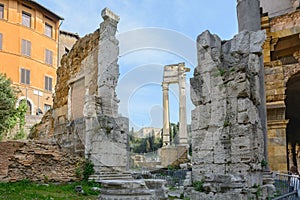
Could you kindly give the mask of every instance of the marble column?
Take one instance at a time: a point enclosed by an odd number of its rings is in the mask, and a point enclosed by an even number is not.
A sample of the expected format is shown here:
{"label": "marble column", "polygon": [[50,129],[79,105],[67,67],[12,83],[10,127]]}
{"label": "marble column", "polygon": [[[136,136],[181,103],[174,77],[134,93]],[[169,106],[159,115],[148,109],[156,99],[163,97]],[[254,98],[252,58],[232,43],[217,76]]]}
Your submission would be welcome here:
{"label": "marble column", "polygon": [[170,144],[170,135],[169,118],[169,98],[168,94],[169,88],[169,84],[163,82],[162,84],[163,96],[163,146],[166,146]]}
{"label": "marble column", "polygon": [[187,137],[187,126],[186,107],[186,76],[185,72],[186,72],[188,68],[185,68],[185,67],[184,63],[180,63],[178,67],[179,67],[178,72],[179,92],[179,144],[183,145],[187,145],[188,144]]}

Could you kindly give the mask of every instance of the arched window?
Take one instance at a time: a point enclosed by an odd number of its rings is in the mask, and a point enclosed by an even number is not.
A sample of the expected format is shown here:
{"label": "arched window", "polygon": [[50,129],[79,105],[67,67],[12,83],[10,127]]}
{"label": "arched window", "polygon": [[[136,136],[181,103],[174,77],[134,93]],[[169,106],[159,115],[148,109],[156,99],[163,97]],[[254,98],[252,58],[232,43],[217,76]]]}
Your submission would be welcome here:
{"label": "arched window", "polygon": [[27,110],[26,114],[29,115],[33,114],[32,113],[33,105],[31,100],[29,99],[24,98],[26,97],[23,97],[19,98],[19,100],[17,104],[18,107],[21,102],[26,102],[27,106]]}

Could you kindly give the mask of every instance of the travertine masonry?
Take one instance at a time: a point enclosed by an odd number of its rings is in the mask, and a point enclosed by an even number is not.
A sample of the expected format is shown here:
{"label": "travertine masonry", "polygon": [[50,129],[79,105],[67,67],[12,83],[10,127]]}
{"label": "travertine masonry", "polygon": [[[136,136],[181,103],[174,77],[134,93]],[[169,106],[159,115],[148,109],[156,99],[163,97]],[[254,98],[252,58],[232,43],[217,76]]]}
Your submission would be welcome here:
{"label": "travertine masonry", "polygon": [[[296,165],[294,162],[298,156],[295,154],[296,148],[291,148],[291,143],[295,143],[295,139],[290,137],[289,139],[288,135],[298,137],[296,136],[298,132],[294,120],[299,114],[298,102],[291,103],[293,98],[298,96],[297,87],[289,87],[291,82],[295,81],[300,71],[299,57],[300,39],[299,41],[300,25],[300,9],[289,12],[273,17],[270,12],[262,17],[262,28],[267,32],[267,38],[264,44],[264,52],[265,84],[266,93],[267,113],[268,137],[268,149],[269,165],[271,170],[280,171],[287,171],[290,165]],[[280,2],[282,1],[276,1],[273,3]],[[297,164],[299,167],[299,159]],[[287,150],[287,145],[289,146]]]}
{"label": "travertine masonry", "polygon": [[58,68],[56,90],[54,97],[54,104],[50,119],[46,123],[49,131],[46,135],[41,128],[46,126],[42,124],[36,128],[38,133],[31,134],[36,137],[43,136],[49,140],[57,143],[69,151],[89,158],[94,164],[95,170],[97,175],[107,175],[109,171],[124,171],[128,166],[128,158],[126,146],[127,140],[127,135],[129,130],[127,118],[120,117],[118,113],[118,103],[119,101],[115,92],[119,76],[118,56],[119,52],[118,41],[115,36],[116,34],[119,17],[105,7],[101,14],[104,21],[100,24],[100,28],[93,33],[86,36],[78,40],[69,53],[63,56],[60,67]]}
{"label": "travertine masonry", "polygon": [[[191,79],[191,98],[193,103],[196,107],[192,112],[193,181],[204,181],[204,185],[205,191],[214,193],[205,197],[210,199],[228,199],[235,196],[239,196],[239,199],[247,199],[252,195],[249,189],[259,185],[263,185],[262,178],[262,166],[261,164],[264,160],[264,147],[263,132],[258,107],[261,103],[259,75],[261,68],[261,58],[262,46],[265,39],[265,33],[262,31],[255,32],[247,31],[243,31],[236,35],[232,40],[226,41],[222,41],[217,35],[213,35],[206,31],[197,38],[198,60],[198,66],[194,72],[194,78]],[[204,197],[204,193],[200,199]]]}

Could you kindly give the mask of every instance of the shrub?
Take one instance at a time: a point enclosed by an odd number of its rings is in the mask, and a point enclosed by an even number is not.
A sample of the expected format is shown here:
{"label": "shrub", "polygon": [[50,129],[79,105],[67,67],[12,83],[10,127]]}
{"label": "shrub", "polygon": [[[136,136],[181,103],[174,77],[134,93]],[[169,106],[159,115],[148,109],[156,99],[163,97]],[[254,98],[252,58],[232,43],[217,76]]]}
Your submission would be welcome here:
{"label": "shrub", "polygon": [[193,186],[195,190],[199,192],[203,192],[204,191],[203,182],[204,181],[195,181],[194,183],[193,181]]}
{"label": "shrub", "polygon": [[88,180],[89,176],[93,174],[95,172],[94,169],[94,165],[90,160],[86,159],[84,164],[83,175],[83,180]]}

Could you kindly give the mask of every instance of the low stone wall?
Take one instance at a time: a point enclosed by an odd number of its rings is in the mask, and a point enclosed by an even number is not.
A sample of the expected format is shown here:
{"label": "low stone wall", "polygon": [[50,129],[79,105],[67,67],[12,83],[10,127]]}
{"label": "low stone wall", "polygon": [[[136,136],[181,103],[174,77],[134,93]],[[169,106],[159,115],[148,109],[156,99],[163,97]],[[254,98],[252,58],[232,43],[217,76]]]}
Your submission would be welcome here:
{"label": "low stone wall", "polygon": [[174,166],[178,166],[181,164],[189,162],[188,153],[188,147],[186,146],[175,146],[177,147],[170,146],[166,146],[160,149],[160,158],[162,167]]}
{"label": "low stone wall", "polygon": [[4,141],[0,143],[0,181],[7,182],[12,182],[26,179],[29,180],[41,182],[66,182],[79,180],[76,176],[76,169],[82,166],[83,162],[83,158],[78,157],[70,154],[64,151],[58,146],[53,144],[45,143],[38,141]]}

